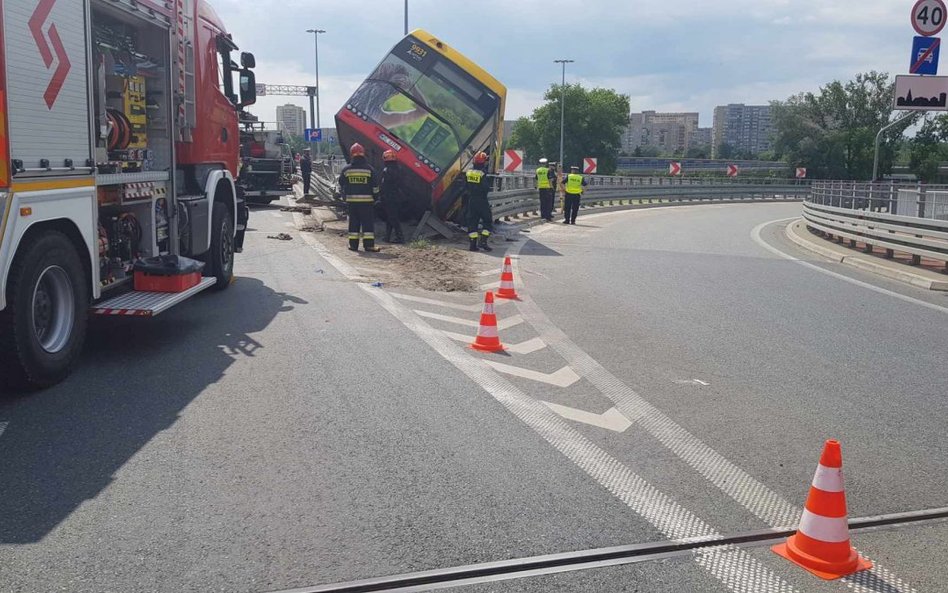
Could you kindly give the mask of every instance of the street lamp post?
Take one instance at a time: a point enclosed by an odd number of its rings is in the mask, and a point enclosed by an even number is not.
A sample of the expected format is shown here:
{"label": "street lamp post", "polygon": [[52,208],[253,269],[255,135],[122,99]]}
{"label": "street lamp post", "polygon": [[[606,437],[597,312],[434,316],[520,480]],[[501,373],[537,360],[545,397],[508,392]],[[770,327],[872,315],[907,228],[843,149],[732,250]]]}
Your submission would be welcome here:
{"label": "street lamp post", "polygon": [[561,122],[559,158],[560,168],[561,172],[566,170],[564,160],[564,141],[565,119],[565,69],[567,63],[573,63],[575,60],[565,59],[559,59],[553,61],[562,65],[561,98]]}
{"label": "street lamp post", "polygon": [[[316,103],[315,112],[315,123],[313,119],[312,109],[310,118],[312,127],[316,130],[321,130],[319,99],[319,70],[318,47],[318,35],[326,32],[325,30],[317,29],[309,29],[305,32],[314,34],[315,64],[316,81],[315,90],[315,99]],[[316,142],[316,146],[317,160],[321,152],[320,142]]]}
{"label": "street lamp post", "polygon": [[407,36],[408,34],[408,0],[405,0],[404,5],[404,35]]}

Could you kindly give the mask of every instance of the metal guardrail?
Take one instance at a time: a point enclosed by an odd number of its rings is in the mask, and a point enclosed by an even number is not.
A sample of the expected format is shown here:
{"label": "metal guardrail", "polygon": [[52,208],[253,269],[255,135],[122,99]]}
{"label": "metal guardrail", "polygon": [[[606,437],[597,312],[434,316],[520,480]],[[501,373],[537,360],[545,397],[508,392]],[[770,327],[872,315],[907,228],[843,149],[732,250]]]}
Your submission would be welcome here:
{"label": "metal guardrail", "polygon": [[876,248],[884,249],[886,257],[893,258],[896,251],[911,254],[913,264],[918,265],[924,257],[948,263],[948,186],[926,186],[891,183],[825,182],[813,182],[811,192],[805,201],[803,214],[809,228],[816,230],[830,240],[848,240],[851,248],[862,242],[867,253]]}
{"label": "metal guardrail", "polygon": [[854,210],[865,210],[895,214],[902,216],[948,220],[948,185],[926,185],[914,183],[882,182],[871,183],[847,181],[814,181],[811,185],[812,190],[809,202],[822,205]]}
{"label": "metal guardrail", "polygon": [[[809,183],[783,179],[717,179],[654,177],[590,176],[581,201],[581,205],[614,205],[615,201],[634,200],[650,203],[659,202],[686,202],[783,199],[790,200],[803,199],[809,192]],[[534,178],[530,176],[501,176],[496,178],[494,190],[490,195],[493,216],[498,219],[538,211],[539,207],[538,191],[534,187]]]}
{"label": "metal guardrail", "polygon": [[[587,185],[580,203],[585,206],[600,205],[623,200],[635,200],[648,202],[685,202],[746,200],[801,199],[809,193],[809,183],[801,181],[782,179],[729,179],[665,177],[587,176]],[[527,175],[499,175],[494,178],[494,185],[489,197],[493,215],[497,219],[539,211],[539,194],[535,186],[535,177]],[[337,171],[325,163],[314,163],[312,191],[319,197],[326,200],[332,200],[336,187]]]}

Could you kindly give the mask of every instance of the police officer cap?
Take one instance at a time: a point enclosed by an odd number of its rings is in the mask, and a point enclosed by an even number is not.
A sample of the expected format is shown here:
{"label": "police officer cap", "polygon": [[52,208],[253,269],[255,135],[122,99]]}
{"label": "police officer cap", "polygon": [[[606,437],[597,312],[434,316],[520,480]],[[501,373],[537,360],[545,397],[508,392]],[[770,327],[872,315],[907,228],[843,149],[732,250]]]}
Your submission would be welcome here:
{"label": "police officer cap", "polygon": [[542,159],[539,159],[539,164],[543,165],[548,163],[548,159],[544,158],[540,158]]}

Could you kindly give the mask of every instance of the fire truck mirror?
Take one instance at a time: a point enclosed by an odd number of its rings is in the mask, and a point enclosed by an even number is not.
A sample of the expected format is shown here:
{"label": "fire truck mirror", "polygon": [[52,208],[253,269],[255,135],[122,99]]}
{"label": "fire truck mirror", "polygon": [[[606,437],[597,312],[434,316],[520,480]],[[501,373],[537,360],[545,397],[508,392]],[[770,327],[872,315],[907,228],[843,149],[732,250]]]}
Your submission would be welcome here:
{"label": "fire truck mirror", "polygon": [[247,69],[251,69],[255,68],[255,58],[253,54],[249,52],[242,52],[240,60],[242,68]]}
{"label": "fire truck mirror", "polygon": [[239,79],[240,97],[240,107],[252,105],[256,103],[256,84],[254,72],[248,69],[244,69],[240,71]]}

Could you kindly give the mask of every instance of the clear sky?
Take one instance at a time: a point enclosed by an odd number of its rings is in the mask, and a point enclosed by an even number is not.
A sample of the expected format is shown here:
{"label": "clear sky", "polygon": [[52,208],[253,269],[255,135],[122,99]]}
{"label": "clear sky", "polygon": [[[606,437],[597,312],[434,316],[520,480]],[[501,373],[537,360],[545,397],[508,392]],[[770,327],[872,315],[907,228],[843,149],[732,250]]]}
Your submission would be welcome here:
{"label": "clear sky", "polygon": [[[818,88],[823,83],[873,69],[896,74],[907,73],[913,34],[909,16],[914,0],[682,0],[584,1],[488,0],[467,3],[456,0],[409,0],[409,26],[429,30],[485,68],[509,88],[507,119],[528,115],[541,101],[544,90],[560,79],[560,67],[552,60],[566,57],[577,61],[567,68],[567,81],[612,88],[631,97],[632,110],[699,111],[701,126],[710,126],[714,106],[731,102],[755,104]],[[403,0],[211,0],[241,48],[256,53],[258,83],[314,84],[314,41],[307,28],[326,29],[319,42],[322,126],[331,128],[335,112],[403,33]],[[251,110],[267,122],[275,119],[275,106],[289,102],[307,107],[307,98],[265,97]]]}

